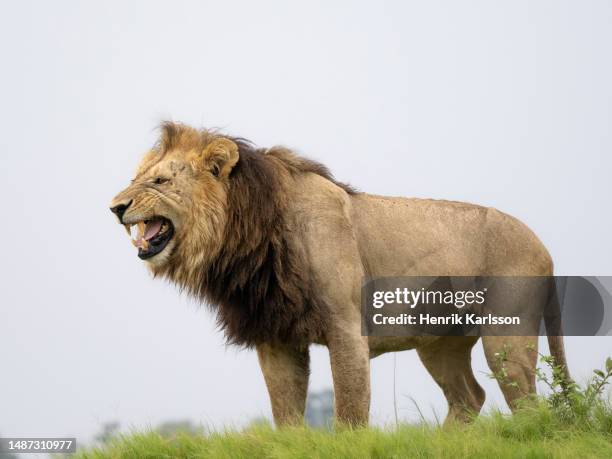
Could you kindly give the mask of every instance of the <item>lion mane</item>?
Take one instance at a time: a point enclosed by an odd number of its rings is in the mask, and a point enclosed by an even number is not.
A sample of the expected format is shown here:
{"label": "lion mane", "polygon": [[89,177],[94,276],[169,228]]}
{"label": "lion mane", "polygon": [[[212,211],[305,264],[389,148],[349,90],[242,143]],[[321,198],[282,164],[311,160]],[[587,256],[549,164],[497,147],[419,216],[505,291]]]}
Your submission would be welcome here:
{"label": "lion mane", "polygon": [[[287,235],[289,230],[285,216],[289,197],[287,191],[288,181],[283,178],[290,175],[314,173],[334,183],[353,196],[358,192],[349,185],[336,181],[328,169],[320,163],[300,157],[284,147],[265,149],[256,148],[250,141],[241,138],[222,136],[237,144],[240,158],[231,172],[227,194],[226,223],[219,253],[211,260],[206,259],[188,270],[196,274],[184,278],[178,275],[183,259],[174,257],[163,274],[206,303],[216,312],[218,325],[225,333],[228,343],[250,347],[262,343],[292,343],[304,345],[321,339],[326,307],[319,298],[305,259],[288,240]],[[162,149],[178,147],[187,138],[180,125],[169,123],[162,126]],[[200,149],[217,136],[209,131],[198,131],[199,135],[194,139],[191,135],[191,142],[201,142]]]}

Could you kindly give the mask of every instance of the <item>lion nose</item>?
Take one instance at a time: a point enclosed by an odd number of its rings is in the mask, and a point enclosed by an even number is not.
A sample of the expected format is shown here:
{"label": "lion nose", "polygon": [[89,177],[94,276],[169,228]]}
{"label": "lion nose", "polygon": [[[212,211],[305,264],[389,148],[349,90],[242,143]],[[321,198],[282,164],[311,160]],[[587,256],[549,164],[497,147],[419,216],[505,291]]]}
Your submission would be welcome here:
{"label": "lion nose", "polygon": [[130,201],[126,203],[122,203],[110,208],[111,212],[112,212],[118,216],[120,222],[123,223],[122,219],[125,212],[134,200],[130,200]]}

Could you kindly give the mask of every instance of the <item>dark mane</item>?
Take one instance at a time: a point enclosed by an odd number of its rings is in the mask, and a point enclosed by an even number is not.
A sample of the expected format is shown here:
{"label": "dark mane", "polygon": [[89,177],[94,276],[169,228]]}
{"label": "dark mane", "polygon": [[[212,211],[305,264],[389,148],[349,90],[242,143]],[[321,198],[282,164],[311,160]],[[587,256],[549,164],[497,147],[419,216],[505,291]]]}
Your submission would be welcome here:
{"label": "dark mane", "polygon": [[[356,193],[352,188],[334,181],[328,169],[315,162],[300,158],[283,149],[266,151],[256,149],[244,139],[232,139],[239,147],[239,161],[231,172],[228,196],[228,217],[223,247],[219,255],[202,275],[199,295],[216,306],[220,328],[225,330],[229,342],[249,346],[265,342],[292,342],[304,344],[318,340],[323,329],[325,308],[314,289],[309,269],[304,259],[286,239],[287,228],[284,216],[287,203],[278,168],[283,166],[290,173],[316,173],[337,184],[350,194]],[[280,159],[282,165],[273,158]]]}
{"label": "dark mane", "polygon": [[219,253],[211,260],[202,261],[200,268],[186,278],[176,278],[178,265],[171,266],[166,274],[214,308],[219,325],[225,332],[228,342],[250,347],[259,343],[293,343],[301,346],[320,340],[324,329],[326,308],[314,287],[306,256],[291,238],[286,219],[289,198],[286,187],[290,186],[291,178],[306,174],[316,174],[335,184],[349,194],[358,193],[348,185],[335,181],[329,170],[320,163],[303,158],[284,148],[259,149],[243,138],[229,137],[212,130],[197,130],[183,124],[168,122],[161,125],[161,137],[155,149],[161,158],[169,151],[176,148],[202,151],[214,138],[225,137],[235,143],[239,150],[238,160],[229,174],[226,209],[226,222]]}
{"label": "dark mane", "polygon": [[269,149],[257,149],[253,143],[246,139],[238,137],[228,137],[239,146],[240,156],[242,158],[243,154],[261,156],[269,155],[274,156],[280,159],[287,170],[292,174],[307,173],[314,173],[330,181],[341,188],[350,195],[358,194],[359,193],[353,186],[336,180],[330,170],[324,165],[316,161],[296,155],[289,149],[282,147],[276,147]]}

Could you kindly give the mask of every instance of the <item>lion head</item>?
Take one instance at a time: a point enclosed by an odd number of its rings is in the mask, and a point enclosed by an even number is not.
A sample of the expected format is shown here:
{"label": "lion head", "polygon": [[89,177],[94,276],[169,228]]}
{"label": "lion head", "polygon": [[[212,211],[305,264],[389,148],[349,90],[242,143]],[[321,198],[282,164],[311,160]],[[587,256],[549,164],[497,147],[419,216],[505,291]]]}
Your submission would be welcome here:
{"label": "lion head", "polygon": [[300,238],[286,218],[291,204],[291,190],[297,186],[296,178],[305,174],[315,174],[335,183],[349,193],[356,192],[349,186],[336,182],[323,165],[298,156],[282,146],[259,150],[243,139],[225,136],[211,131],[195,129],[182,124],[164,123],[158,144],[145,155],[130,186],[118,194],[111,203],[111,210],[132,236],[140,258],[144,260],[154,275],[166,277],[188,292],[217,309],[219,322],[231,342],[249,345],[259,342],[298,340],[309,343],[321,333],[321,304],[312,288],[305,255],[299,243]]}
{"label": "lion head", "polygon": [[111,209],[133,238],[133,243],[138,249],[138,257],[146,261],[150,269],[156,274],[162,273],[169,268],[173,260],[181,260],[181,265],[200,265],[204,256],[213,257],[218,252],[227,220],[226,215],[228,178],[239,157],[237,144],[229,138],[206,131],[197,130],[181,124],[165,123],[162,127],[161,137],[157,145],[144,156],[130,185],[112,200]]}

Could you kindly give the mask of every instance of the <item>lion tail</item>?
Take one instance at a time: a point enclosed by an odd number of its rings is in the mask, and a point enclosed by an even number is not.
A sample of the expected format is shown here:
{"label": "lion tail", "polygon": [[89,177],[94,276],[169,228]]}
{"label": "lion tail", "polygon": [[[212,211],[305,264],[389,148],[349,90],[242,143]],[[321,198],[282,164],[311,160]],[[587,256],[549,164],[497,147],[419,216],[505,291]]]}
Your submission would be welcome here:
{"label": "lion tail", "polygon": [[554,360],[555,365],[561,368],[565,378],[568,383],[572,381],[569,371],[565,352],[563,336],[561,310],[559,297],[557,291],[556,278],[551,276],[551,283],[549,295],[544,315],[544,321],[550,353]]}

